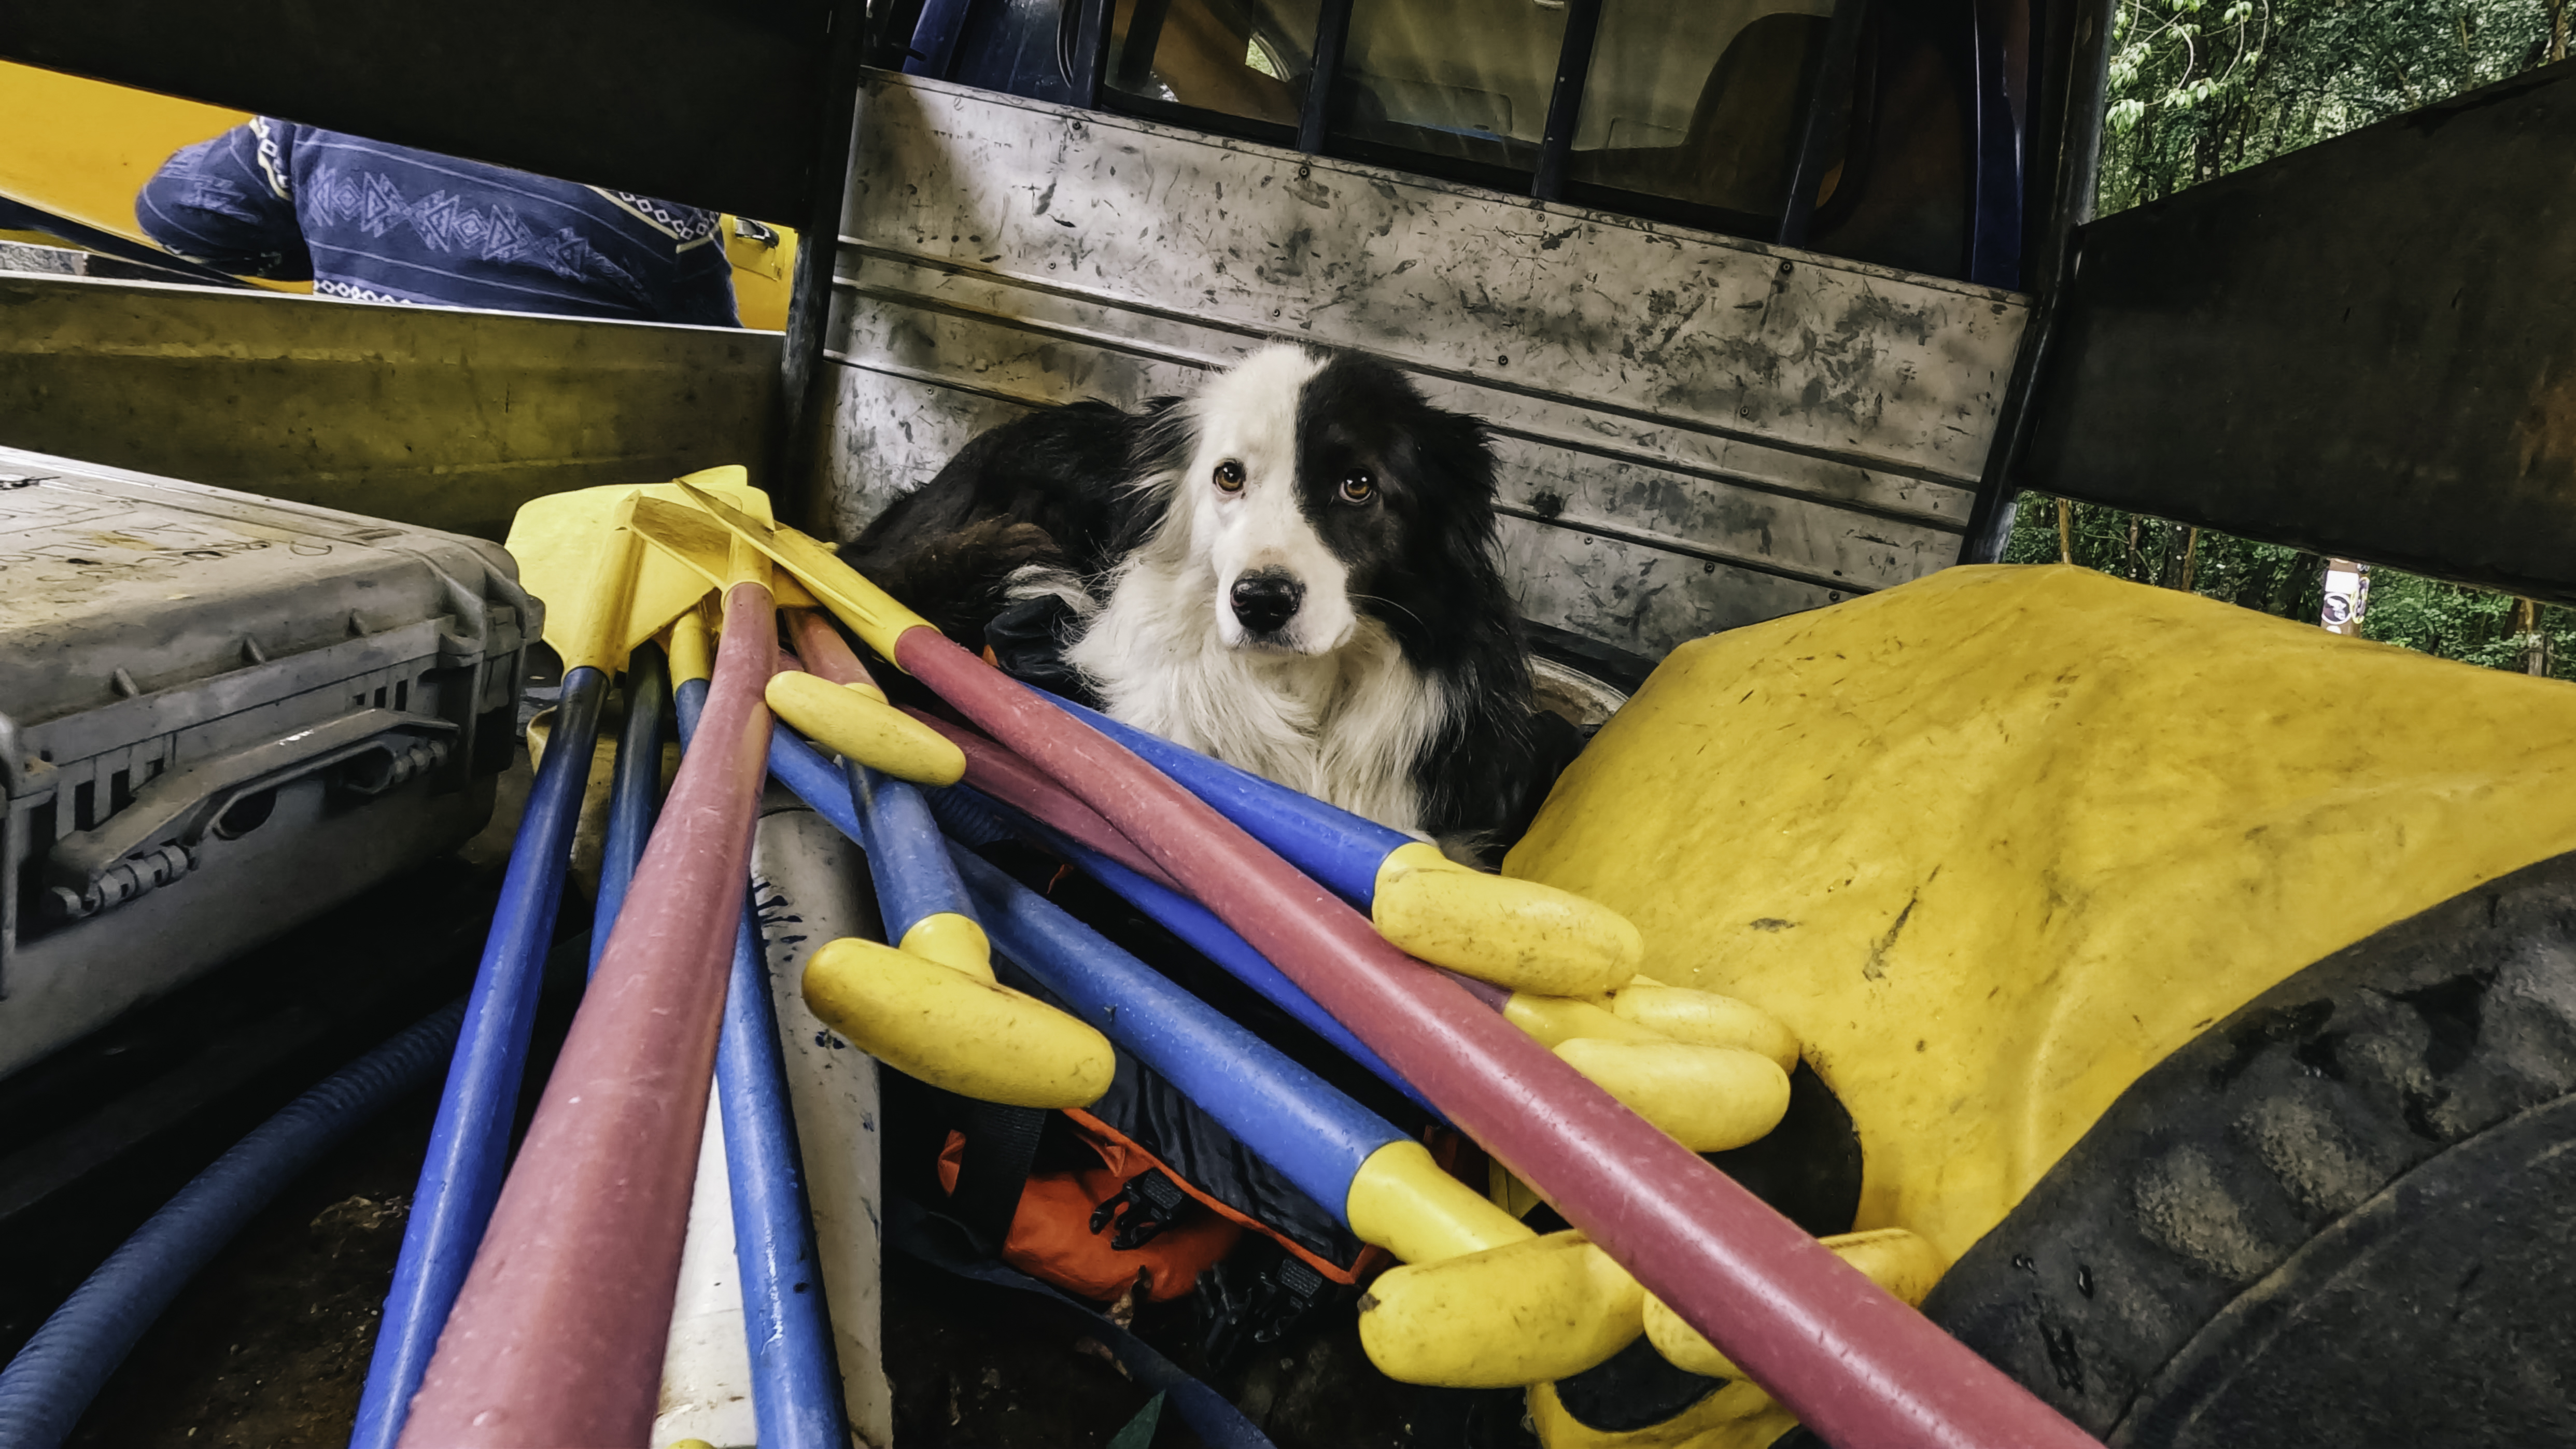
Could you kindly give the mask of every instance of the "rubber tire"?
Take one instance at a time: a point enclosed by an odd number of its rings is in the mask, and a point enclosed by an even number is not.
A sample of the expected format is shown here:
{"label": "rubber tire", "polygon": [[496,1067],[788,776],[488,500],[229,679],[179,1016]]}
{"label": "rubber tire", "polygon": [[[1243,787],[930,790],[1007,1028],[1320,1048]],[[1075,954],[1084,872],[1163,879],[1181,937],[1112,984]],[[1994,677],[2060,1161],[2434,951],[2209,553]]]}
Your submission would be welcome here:
{"label": "rubber tire", "polygon": [[2388,928],[2299,972],[2143,1075],[2014,1210],[1946,1274],[1924,1311],[2115,1449],[2337,1449],[2380,1444],[2576,1445],[2576,1178],[2576,854],[2529,867]]}

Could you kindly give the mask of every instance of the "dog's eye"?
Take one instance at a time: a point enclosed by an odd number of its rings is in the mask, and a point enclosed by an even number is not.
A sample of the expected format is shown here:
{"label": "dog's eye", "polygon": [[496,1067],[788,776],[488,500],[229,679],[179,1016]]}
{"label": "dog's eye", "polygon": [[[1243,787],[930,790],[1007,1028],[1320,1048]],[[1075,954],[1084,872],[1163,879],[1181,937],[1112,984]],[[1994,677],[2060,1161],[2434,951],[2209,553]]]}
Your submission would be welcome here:
{"label": "dog's eye", "polygon": [[1355,470],[1345,476],[1340,485],[1339,494],[1343,501],[1355,504],[1367,503],[1374,496],[1375,481],[1372,475],[1364,470]]}
{"label": "dog's eye", "polygon": [[1214,482],[1220,490],[1229,493],[1239,492],[1245,484],[1246,474],[1242,465],[1236,460],[1227,460],[1220,463],[1214,471]]}

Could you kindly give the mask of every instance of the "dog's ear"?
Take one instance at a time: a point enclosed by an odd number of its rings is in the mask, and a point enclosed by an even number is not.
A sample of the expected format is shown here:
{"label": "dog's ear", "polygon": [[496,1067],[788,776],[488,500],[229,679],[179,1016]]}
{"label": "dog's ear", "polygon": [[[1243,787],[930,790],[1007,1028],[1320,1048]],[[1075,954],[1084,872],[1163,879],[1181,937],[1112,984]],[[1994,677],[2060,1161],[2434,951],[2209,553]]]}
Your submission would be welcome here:
{"label": "dog's ear", "polygon": [[1196,446],[1197,420],[1183,398],[1167,396],[1149,400],[1137,426],[1131,476],[1140,483],[1147,483],[1185,467]]}
{"label": "dog's ear", "polygon": [[1482,419],[1425,405],[1411,432],[1416,440],[1413,470],[1423,487],[1449,507],[1470,509],[1480,514],[1490,508],[1498,485],[1490,431]]}

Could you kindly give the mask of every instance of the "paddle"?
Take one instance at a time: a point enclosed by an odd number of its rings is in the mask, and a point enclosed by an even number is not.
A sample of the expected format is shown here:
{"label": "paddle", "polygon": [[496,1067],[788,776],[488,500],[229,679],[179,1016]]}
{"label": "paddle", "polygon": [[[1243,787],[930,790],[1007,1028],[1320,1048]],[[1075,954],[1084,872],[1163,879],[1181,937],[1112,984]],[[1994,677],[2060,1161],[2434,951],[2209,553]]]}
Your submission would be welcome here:
{"label": "paddle", "polygon": [[[766,1449],[841,1449],[847,1442],[840,1374],[823,1284],[776,1015],[753,906],[747,905],[736,928],[715,1069],[758,1443]],[[683,752],[694,741],[707,690],[703,676],[680,699],[677,712]],[[703,624],[693,616],[681,623],[703,632]]]}
{"label": "paddle", "polygon": [[[861,829],[857,812],[838,808],[842,800],[861,805],[870,794],[863,778],[859,798],[830,780],[830,768],[789,730],[772,728],[780,775],[869,850],[872,872],[894,901],[885,908],[890,920],[911,919],[901,947],[854,939],[832,942],[809,961],[803,985],[809,1006],[851,1042],[899,1071],[962,1095],[1014,1105],[1051,1108],[1087,1106],[1108,1086],[1114,1066],[1106,1038],[1052,1008],[993,982],[983,931],[966,912],[952,880],[943,887],[934,878],[948,869],[934,824],[923,810],[914,822],[890,815],[881,830]],[[739,545],[699,514],[644,499],[629,520],[657,550],[705,574]],[[900,760],[917,764],[937,757],[909,736],[928,741],[945,759],[933,778],[953,779],[963,762],[951,746],[904,716],[884,710],[893,727],[864,729],[843,744],[866,751],[893,741]],[[771,680],[797,679],[882,710],[859,690],[789,673]]]}
{"label": "paddle", "polygon": [[[819,742],[842,753],[847,790],[865,831],[864,844],[888,938],[908,952],[989,977],[989,945],[982,929],[968,912],[934,820],[915,781],[925,776],[888,773],[855,747],[873,742],[871,737],[838,740],[817,736]],[[825,618],[810,609],[789,616],[796,649],[817,682],[826,681],[848,693],[863,690],[884,701],[859,659]],[[964,774],[965,758],[954,744],[899,713],[898,718],[945,750],[936,784],[952,784]],[[772,681],[772,697],[795,694],[792,675]],[[804,730],[808,716],[789,716],[789,722]]]}
{"label": "paddle", "polygon": [[695,749],[686,756],[592,983],[572,1027],[425,1376],[400,1442],[412,1449],[641,1442],[650,1430],[731,956],[742,911],[752,828],[771,724],[759,696],[775,666],[773,600],[764,559],[736,548],[724,600],[725,630]]}
{"label": "paddle", "polygon": [[697,505],[792,572],[870,646],[929,686],[986,732],[1070,788],[1373,1048],[1700,1334],[1830,1441],[1905,1449],[1975,1445],[2076,1446],[2093,1442],[2003,1374],[1473,999],[1455,982],[1406,957],[1346,905],[1135,756],[963,650],[848,567],[825,545],[689,489]]}
{"label": "paddle", "polygon": [[654,823],[661,783],[663,712],[671,703],[671,687],[666,658],[660,646],[647,642],[632,650],[622,688],[625,712],[612,782],[588,967],[595,972],[610,933],[601,924],[615,921]]}
{"label": "paddle", "polygon": [[1636,974],[1644,946],[1634,926],[1607,908],[1554,887],[1477,871],[1447,859],[1436,846],[1053,695],[1044,697],[1140,756],[1295,866],[1369,914],[1380,933],[1410,956],[1518,991],[1555,996],[1587,996],[1616,989]]}
{"label": "paddle", "polygon": [[[1466,990],[1665,1132],[1699,1152],[1728,1150],[1765,1136],[1786,1112],[1798,1048],[1795,1036],[1766,1012],[1726,997],[1634,979],[1600,1001],[1514,991],[1459,975]],[[1301,1019],[1311,1014],[1332,1019],[1212,913],[1139,869],[1140,851],[1105,821],[1009,750],[974,732],[923,714],[922,719],[958,745],[967,760],[966,781],[976,790],[1008,800],[1000,807],[1039,822],[1041,843],[1064,850],[1120,895]],[[1358,1060],[1413,1093],[1372,1051]]]}
{"label": "paddle", "polygon": [[572,507],[539,500],[522,512],[546,539],[524,538],[521,583],[550,602],[543,635],[566,667],[552,743],[531,787],[440,1102],[375,1344],[351,1442],[354,1449],[392,1449],[496,1201],[533,1019],[543,957],[551,939],[607,688],[629,645],[637,543],[630,531],[585,498]]}

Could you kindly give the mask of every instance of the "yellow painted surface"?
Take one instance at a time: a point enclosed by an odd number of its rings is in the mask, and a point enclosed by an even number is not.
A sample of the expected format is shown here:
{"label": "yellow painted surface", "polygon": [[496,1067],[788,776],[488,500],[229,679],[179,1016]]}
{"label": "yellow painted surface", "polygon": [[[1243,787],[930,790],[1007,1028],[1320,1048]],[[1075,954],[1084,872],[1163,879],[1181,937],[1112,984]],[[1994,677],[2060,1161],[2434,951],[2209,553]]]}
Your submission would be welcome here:
{"label": "yellow painted surface", "polygon": [[674,687],[693,680],[711,680],[713,645],[709,623],[702,610],[692,608],[673,620],[668,636],[668,650]]}
{"label": "yellow painted surface", "polygon": [[[698,579],[705,590],[718,597],[743,575],[757,575],[731,535],[699,508],[668,493],[647,492],[634,501],[628,524],[670,563]],[[766,583],[778,608],[819,607],[817,601],[789,576],[772,571]],[[766,517],[766,495],[759,495],[756,508],[746,504],[752,514]],[[737,467],[722,471],[742,473]]]}
{"label": "yellow painted surface", "polygon": [[771,331],[785,330],[794,262],[798,246],[797,233],[787,228],[771,227],[779,239],[775,247],[739,234],[733,218],[727,216],[722,223],[727,255],[732,267],[737,314],[743,327]]}
{"label": "yellow painted surface", "polygon": [[1859,1228],[1908,1227],[1953,1260],[1992,1226],[2141,1072],[2271,985],[2341,947],[2518,867],[2576,848],[2576,687],[2472,668],[2069,567],[1976,567],[1699,641],[1675,651],[1562,779],[1505,872],[1563,887],[1622,912],[1644,932],[1646,975],[1744,999],[1783,1021],[1853,1116],[1866,1153]]}
{"label": "yellow painted surface", "polygon": [[810,674],[790,672],[773,675],[766,688],[766,702],[776,715],[823,750],[915,783],[937,786],[953,785],[963,778],[966,762],[961,749],[949,739],[882,700]]}
{"label": "yellow painted surface", "polygon": [[1378,869],[1371,919],[1385,939],[1418,958],[1509,989],[1563,996],[1593,995],[1626,981],[1634,972],[1643,946],[1633,925],[1591,901],[1537,884],[1479,872],[1448,860],[1435,846],[1413,842],[1389,852]]}
{"label": "yellow painted surface", "polygon": [[1527,1395],[1528,1410],[1542,1444],[1549,1449],[1765,1449],[1797,1421],[1757,1386],[1741,1379],[1732,1381],[1673,1419],[1632,1432],[1602,1432],[1579,1423],[1563,1408],[1552,1383],[1537,1386]]}
{"label": "yellow painted surface", "polygon": [[1507,1000],[1502,1013],[1507,1021],[1550,1049],[1577,1037],[1607,1041],[1662,1042],[1674,1039],[1652,1028],[1623,1019],[1590,1000],[1518,992]]}
{"label": "yellow painted surface", "polygon": [[[0,62],[0,115],[10,118],[0,129],[0,194],[48,213],[148,246],[157,246],[143,234],[134,211],[141,188],[173,152],[249,121],[246,113],[9,62]],[[275,291],[311,292],[311,282],[254,282]],[[71,245],[47,234],[29,234],[18,238],[42,245]]]}
{"label": "yellow painted surface", "polygon": [[[136,220],[134,199],[172,153],[249,121],[248,113],[10,62],[0,64],[0,141],[0,195],[143,245],[154,246]],[[726,253],[733,270],[736,305],[743,327],[783,331],[798,239],[792,230],[774,227],[776,246],[741,235],[729,216],[722,222]],[[270,290],[311,292],[312,283],[244,279]],[[0,233],[0,240],[21,240],[41,245],[68,245],[46,234]]]}
{"label": "yellow painted surface", "polygon": [[801,984],[807,1003],[821,1020],[873,1057],[917,1079],[975,1100],[1056,1110],[1088,1106],[1109,1088],[1116,1067],[1108,1040],[1084,1022],[1020,992],[880,943],[851,938],[827,943],[810,958]]}
{"label": "yellow painted surface", "polygon": [[548,604],[544,638],[556,648],[566,672],[585,667],[613,673],[624,663],[626,651],[621,643],[627,623],[626,608],[634,588],[636,567],[645,550],[632,532],[621,524],[613,524],[590,542],[581,584]]}
{"label": "yellow painted surface", "polygon": [[1391,1269],[1374,1281],[1361,1305],[1360,1328],[1363,1346],[1378,1369],[1399,1381],[1457,1387],[1507,1387],[1552,1381],[1598,1364],[1641,1335],[1644,1289],[1578,1232],[1560,1232],[1463,1256]]}

